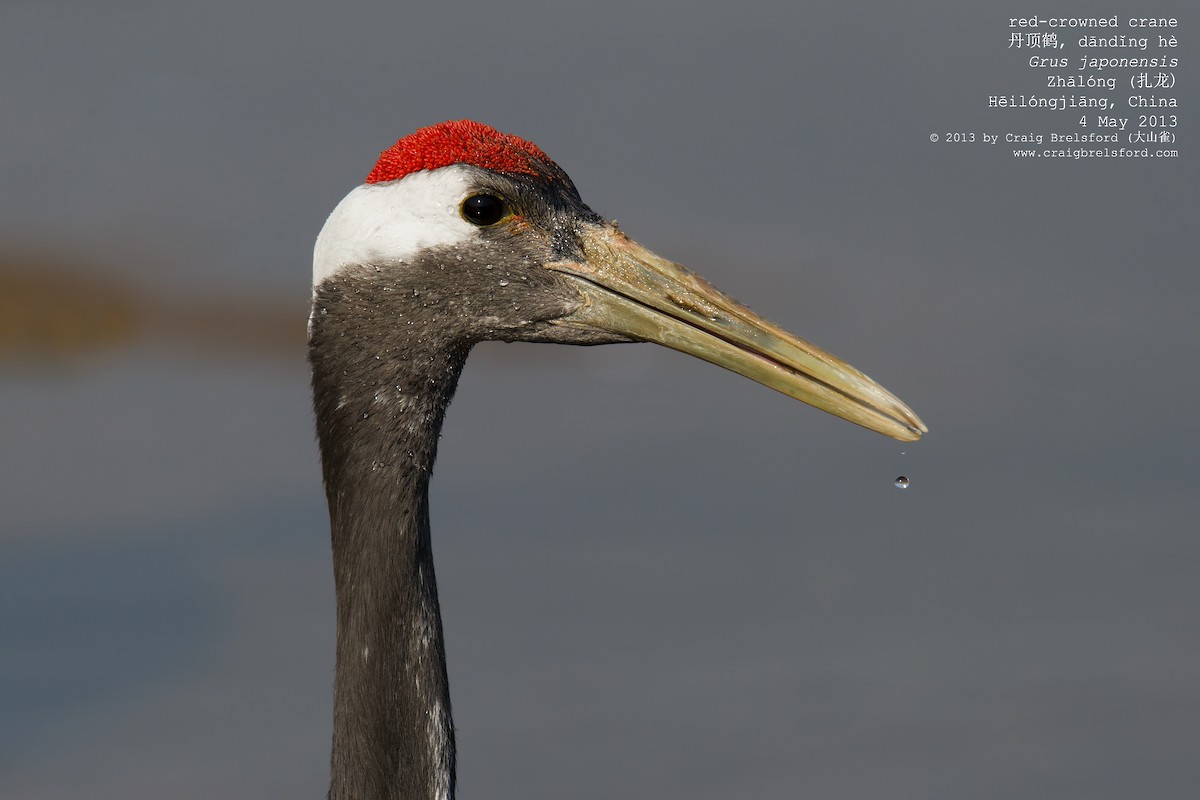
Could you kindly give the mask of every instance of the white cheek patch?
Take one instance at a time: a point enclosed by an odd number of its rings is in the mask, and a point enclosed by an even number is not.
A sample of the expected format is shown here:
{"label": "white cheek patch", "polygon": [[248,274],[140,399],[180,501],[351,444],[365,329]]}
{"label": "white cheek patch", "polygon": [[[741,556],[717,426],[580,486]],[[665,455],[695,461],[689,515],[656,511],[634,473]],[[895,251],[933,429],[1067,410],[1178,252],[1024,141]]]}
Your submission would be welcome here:
{"label": "white cheek patch", "polygon": [[431,171],[414,172],[399,180],[386,183],[360,185],[351,191],[332,212],[319,235],[314,248],[313,288],[345,266],[409,259],[427,248],[465,242],[477,237],[478,228],[460,217],[459,205],[470,192],[469,171],[453,165]]}

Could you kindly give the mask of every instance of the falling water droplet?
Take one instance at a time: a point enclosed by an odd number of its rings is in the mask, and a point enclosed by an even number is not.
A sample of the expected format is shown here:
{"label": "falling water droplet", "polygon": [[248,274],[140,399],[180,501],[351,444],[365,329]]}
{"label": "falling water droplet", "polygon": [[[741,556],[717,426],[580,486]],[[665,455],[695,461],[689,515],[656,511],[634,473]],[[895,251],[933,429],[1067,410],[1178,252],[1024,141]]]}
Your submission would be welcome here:
{"label": "falling water droplet", "polygon": [[902,489],[907,489],[910,484],[909,478],[905,476],[901,475],[895,479],[894,484],[897,488]]}

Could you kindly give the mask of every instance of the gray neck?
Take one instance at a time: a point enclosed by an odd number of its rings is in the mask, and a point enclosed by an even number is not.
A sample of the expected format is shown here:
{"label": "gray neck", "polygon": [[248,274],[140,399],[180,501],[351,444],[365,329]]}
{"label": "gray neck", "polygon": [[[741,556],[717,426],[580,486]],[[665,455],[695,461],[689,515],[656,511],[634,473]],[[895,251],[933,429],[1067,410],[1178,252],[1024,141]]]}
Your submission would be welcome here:
{"label": "gray neck", "polygon": [[466,357],[467,347],[420,353],[409,347],[402,358],[374,359],[385,343],[361,339],[333,319],[314,319],[310,342],[314,397],[327,498],[330,512],[337,607],[337,640],[333,742],[329,799],[334,800],[451,800],[455,792],[455,753],[442,631],[431,549],[427,491],[440,427]]}

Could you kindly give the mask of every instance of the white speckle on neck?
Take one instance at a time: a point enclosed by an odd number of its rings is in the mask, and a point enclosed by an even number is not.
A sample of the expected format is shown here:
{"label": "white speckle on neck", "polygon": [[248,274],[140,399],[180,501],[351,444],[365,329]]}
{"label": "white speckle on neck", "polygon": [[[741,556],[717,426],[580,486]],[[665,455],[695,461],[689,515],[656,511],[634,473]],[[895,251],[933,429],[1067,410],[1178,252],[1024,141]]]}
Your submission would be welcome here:
{"label": "white speckle on neck", "polygon": [[384,261],[403,261],[430,247],[462,243],[476,237],[479,229],[461,217],[459,205],[471,192],[468,167],[453,165],[435,170],[414,172],[399,180],[385,183],[360,185],[351,191],[332,212],[317,239],[314,250],[313,288],[348,265],[377,264]]}
{"label": "white speckle on neck", "polygon": [[[450,800],[451,762],[450,750],[451,732],[451,722],[448,709],[439,697],[433,697],[431,705],[424,711],[425,735],[434,770],[431,796],[440,800]],[[419,664],[426,666],[436,660],[435,629],[438,623],[436,613],[427,605],[422,615],[414,621],[406,667],[415,683],[417,696],[422,694],[422,669],[413,669]],[[432,591],[432,582],[423,565],[418,565],[417,583],[427,590]]]}
{"label": "white speckle on neck", "polygon": [[434,796],[439,800],[449,800],[449,784],[450,780],[449,767],[447,761],[448,741],[447,718],[444,707],[440,701],[435,701],[427,719],[427,732],[430,749],[434,756],[436,774],[434,778]]}

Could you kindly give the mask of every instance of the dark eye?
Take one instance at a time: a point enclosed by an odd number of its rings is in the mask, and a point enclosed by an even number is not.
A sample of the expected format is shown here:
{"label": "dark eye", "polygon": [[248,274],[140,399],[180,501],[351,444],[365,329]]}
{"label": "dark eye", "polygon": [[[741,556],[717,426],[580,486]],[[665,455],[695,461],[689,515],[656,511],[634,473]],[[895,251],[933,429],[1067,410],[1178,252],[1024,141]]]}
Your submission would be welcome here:
{"label": "dark eye", "polygon": [[469,197],[462,202],[461,213],[466,220],[476,225],[483,226],[490,226],[504,219],[509,213],[507,205],[503,199],[494,195],[486,194],[477,194]]}

